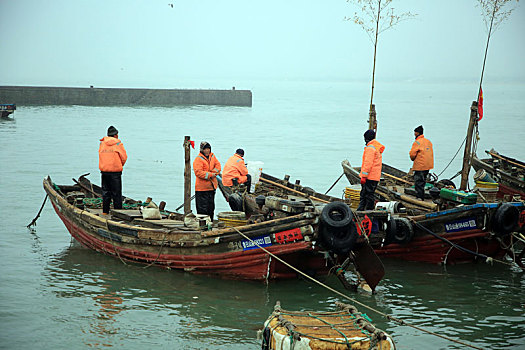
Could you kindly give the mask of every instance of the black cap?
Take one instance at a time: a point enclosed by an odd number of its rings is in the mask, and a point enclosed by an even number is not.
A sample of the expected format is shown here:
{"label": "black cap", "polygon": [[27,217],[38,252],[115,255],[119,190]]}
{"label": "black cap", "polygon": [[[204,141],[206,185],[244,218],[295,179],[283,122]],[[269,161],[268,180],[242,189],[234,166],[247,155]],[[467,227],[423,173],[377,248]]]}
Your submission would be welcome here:
{"label": "black cap", "polygon": [[244,155],[244,150],[239,148],[239,149],[236,150],[236,154],[239,154],[242,158]]}
{"label": "black cap", "polygon": [[211,151],[211,145],[206,141],[202,141],[200,145],[200,151],[202,152],[204,149],[209,148]]}
{"label": "black cap", "polygon": [[113,126],[108,127],[107,136],[113,136],[118,134],[118,130]]}
{"label": "black cap", "polygon": [[364,134],[364,138],[366,142],[368,142],[374,139],[375,139],[376,134],[374,130],[370,129],[371,130],[367,130]]}
{"label": "black cap", "polygon": [[424,130],[422,125],[419,126],[414,129],[414,131],[420,133],[418,134],[423,134],[423,130]]}

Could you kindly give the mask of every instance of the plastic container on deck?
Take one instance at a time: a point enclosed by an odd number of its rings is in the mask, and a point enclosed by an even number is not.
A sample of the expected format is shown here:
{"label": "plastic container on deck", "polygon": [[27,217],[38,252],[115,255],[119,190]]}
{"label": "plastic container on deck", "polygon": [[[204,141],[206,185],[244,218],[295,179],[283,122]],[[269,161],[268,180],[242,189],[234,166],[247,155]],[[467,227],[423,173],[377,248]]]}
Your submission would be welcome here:
{"label": "plastic container on deck", "polygon": [[444,199],[464,204],[475,204],[477,200],[478,197],[476,193],[470,193],[458,190],[451,190],[447,188],[442,188],[440,191],[440,197]]}
{"label": "plastic container on deck", "polygon": [[248,172],[251,176],[252,180],[251,181],[251,185],[250,192],[254,194],[255,188],[255,186],[259,181],[264,163],[260,161],[249,161],[247,165]]}

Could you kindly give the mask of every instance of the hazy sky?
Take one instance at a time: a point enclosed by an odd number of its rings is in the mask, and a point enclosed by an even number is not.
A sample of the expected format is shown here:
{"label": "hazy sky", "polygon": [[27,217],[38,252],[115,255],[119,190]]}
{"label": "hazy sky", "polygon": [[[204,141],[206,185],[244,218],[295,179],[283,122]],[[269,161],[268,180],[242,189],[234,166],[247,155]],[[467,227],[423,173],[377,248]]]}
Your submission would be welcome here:
{"label": "hazy sky", "polygon": [[[125,87],[177,87],[177,82],[186,79],[312,79],[367,80],[371,74],[373,47],[366,34],[359,26],[344,20],[344,16],[352,16],[357,8],[343,0],[154,0],[143,1],[121,0],[0,0],[0,53],[0,85],[49,85]],[[382,79],[423,80],[442,79],[479,80],[487,33],[476,0],[394,0],[393,5],[398,12],[410,11],[419,15],[413,20],[404,22],[381,35],[378,50],[377,73]],[[525,81],[525,6],[521,1],[509,20],[502,24],[492,37],[487,61],[486,80],[512,80],[521,83]]]}

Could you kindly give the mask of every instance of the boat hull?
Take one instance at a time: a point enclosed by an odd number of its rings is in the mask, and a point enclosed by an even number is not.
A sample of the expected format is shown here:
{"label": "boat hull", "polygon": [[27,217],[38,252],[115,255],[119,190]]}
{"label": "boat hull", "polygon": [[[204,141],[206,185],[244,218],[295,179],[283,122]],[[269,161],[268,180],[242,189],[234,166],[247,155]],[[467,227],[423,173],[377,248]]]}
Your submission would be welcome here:
{"label": "boat hull", "polygon": [[[462,251],[441,240],[430,235],[417,237],[411,242],[405,245],[393,243],[381,248],[373,249],[379,257],[383,257],[394,258],[409,261],[439,264],[449,264],[470,263],[480,259],[471,253]],[[449,233],[443,234],[440,236],[457,245],[477,253],[485,255],[492,258],[500,258],[504,256],[506,252],[499,241],[495,239],[487,238],[489,234],[481,230],[472,230],[459,233]]]}
{"label": "boat hull", "polygon": [[[108,230],[94,228],[58,202],[52,200],[53,207],[73,238],[86,248],[111,256],[126,262],[133,262],[153,265],[165,268],[182,270],[197,274],[213,275],[228,279],[267,280],[296,278],[298,274],[260,249],[241,250],[233,251],[226,249],[221,251],[220,247],[209,248],[210,252],[206,252],[206,248],[191,248],[129,244],[119,241],[119,236]],[[329,267],[322,254],[315,250],[309,241],[298,241],[280,245],[274,245],[264,248],[290,264],[311,275],[327,275]]]}

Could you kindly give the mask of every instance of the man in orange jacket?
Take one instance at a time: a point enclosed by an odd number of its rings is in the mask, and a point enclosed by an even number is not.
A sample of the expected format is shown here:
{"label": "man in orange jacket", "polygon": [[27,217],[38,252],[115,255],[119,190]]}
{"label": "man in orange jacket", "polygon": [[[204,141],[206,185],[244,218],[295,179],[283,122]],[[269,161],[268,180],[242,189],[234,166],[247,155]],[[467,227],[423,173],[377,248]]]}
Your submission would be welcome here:
{"label": "man in orange jacket", "polygon": [[99,153],[99,168],[101,172],[102,191],[103,203],[103,215],[108,215],[109,213],[111,200],[113,200],[114,209],[122,209],[122,185],[121,176],[124,164],[126,163],[127,158],[127,154],[122,143],[118,138],[118,131],[114,126],[110,126],[107,132],[107,136],[100,140]]}
{"label": "man in orange jacket", "polygon": [[244,154],[244,149],[237,149],[235,154],[229,158],[226,164],[223,171],[222,180],[223,185],[229,187],[233,186],[233,180],[235,179],[238,184],[246,183],[248,193],[250,191],[251,181],[251,177],[246,166],[243,158]]}
{"label": "man in orange jacket", "polygon": [[423,136],[423,126],[421,125],[414,129],[414,135],[416,139],[409,153],[410,158],[413,162],[414,177],[416,197],[424,201],[424,189],[429,171],[434,166],[433,147],[431,142]]}
{"label": "man in orange jacket", "polygon": [[196,176],[195,189],[196,208],[198,214],[204,214],[210,216],[211,220],[213,220],[215,206],[214,199],[218,183],[216,176],[220,174],[221,166],[218,160],[211,151],[211,146],[208,142],[204,141],[200,143],[200,152],[193,162],[193,169]]}
{"label": "man in orange jacket", "polygon": [[360,175],[361,179],[360,182],[362,186],[360,194],[360,201],[357,211],[368,210],[373,210],[375,206],[375,199],[374,194],[381,177],[382,163],[382,154],[385,148],[385,147],[375,139],[375,130],[367,130],[364,135],[365,144]]}

